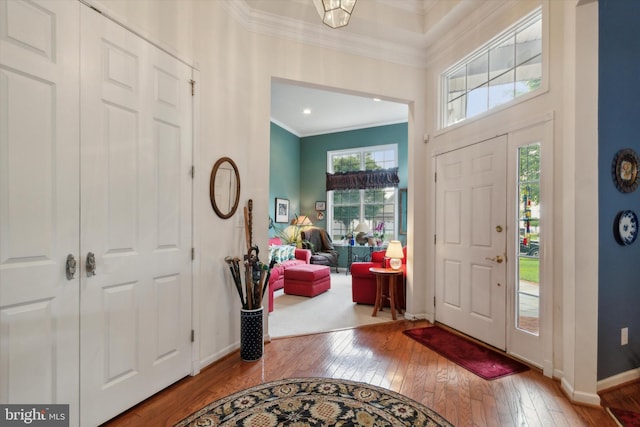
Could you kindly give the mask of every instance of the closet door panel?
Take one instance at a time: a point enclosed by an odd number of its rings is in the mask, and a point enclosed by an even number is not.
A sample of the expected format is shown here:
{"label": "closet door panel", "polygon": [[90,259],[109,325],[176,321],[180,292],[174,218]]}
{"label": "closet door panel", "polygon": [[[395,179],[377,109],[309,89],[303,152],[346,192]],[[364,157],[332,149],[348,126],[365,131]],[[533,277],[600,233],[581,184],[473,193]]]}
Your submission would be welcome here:
{"label": "closet door panel", "polygon": [[79,270],[73,277],[66,278],[67,255],[79,256],[79,116],[78,99],[79,41],[79,3],[75,1],[36,1],[0,0],[0,138],[0,403],[49,403],[70,404],[71,425],[78,425],[78,353]]}
{"label": "closet door panel", "polygon": [[81,173],[81,245],[83,257],[91,251],[95,256],[97,274],[83,278],[81,288],[81,415],[83,424],[94,425],[109,419],[190,373],[191,365],[191,176],[191,121],[190,68],[92,10],[83,7],[81,22],[83,37],[81,43],[82,78]]}

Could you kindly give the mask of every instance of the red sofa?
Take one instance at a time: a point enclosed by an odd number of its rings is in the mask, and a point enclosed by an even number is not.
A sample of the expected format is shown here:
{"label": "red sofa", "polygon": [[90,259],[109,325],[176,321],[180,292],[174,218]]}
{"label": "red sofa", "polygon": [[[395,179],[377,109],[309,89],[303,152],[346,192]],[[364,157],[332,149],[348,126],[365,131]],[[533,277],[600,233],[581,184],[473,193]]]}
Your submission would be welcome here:
{"label": "red sofa", "polygon": [[[355,262],[351,264],[352,287],[352,298],[353,302],[363,304],[374,305],[376,297],[376,276],[368,270],[372,267],[379,267],[388,266],[388,259],[385,261],[385,250],[372,253],[370,262]],[[402,284],[397,291],[396,296],[402,308],[406,308],[405,295],[406,273],[406,247],[403,248],[404,256],[402,263],[403,277]],[[384,305],[389,307],[389,301],[385,300]]]}
{"label": "red sofa", "polygon": [[[284,288],[284,270],[290,266],[310,263],[311,255],[311,251],[307,249],[301,249],[295,248],[293,252],[294,257],[280,262],[273,267],[269,279],[269,312],[272,312],[274,308],[274,291]],[[278,238],[271,238],[269,241],[270,252],[273,247],[281,246],[281,240]]]}

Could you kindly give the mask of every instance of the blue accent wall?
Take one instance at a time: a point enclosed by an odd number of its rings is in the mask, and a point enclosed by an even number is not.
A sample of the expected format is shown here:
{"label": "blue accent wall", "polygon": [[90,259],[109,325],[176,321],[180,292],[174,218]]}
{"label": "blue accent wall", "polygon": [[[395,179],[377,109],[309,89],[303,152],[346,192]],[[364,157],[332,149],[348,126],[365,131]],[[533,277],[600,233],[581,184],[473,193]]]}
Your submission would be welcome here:
{"label": "blue accent wall", "polygon": [[[270,177],[269,188],[270,192],[269,211],[270,216],[275,222],[275,198],[289,199],[289,218],[291,219],[294,215],[300,211],[300,141],[297,136],[276,125],[271,122],[270,139]],[[270,236],[274,236],[271,231]]]}
{"label": "blue accent wall", "polygon": [[[631,148],[640,154],[640,86],[636,82],[640,73],[640,24],[640,1],[599,0],[599,98],[598,103],[599,149],[599,268],[598,341],[598,369],[597,376],[599,380],[640,367],[640,239],[630,246],[622,246],[616,243],[613,233],[614,219],[619,211],[630,209],[640,215],[640,189],[626,195],[617,190],[612,179],[612,162],[617,151],[626,148]],[[621,346],[621,330],[624,326],[629,328],[629,345]]]}

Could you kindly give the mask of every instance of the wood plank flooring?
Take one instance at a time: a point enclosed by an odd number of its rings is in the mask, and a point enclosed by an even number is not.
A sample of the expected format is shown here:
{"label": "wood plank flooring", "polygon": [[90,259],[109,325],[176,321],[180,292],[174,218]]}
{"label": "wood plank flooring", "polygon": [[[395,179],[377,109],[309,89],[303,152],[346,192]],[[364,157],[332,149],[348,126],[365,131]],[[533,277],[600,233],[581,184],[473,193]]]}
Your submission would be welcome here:
{"label": "wood plank flooring", "polygon": [[[258,362],[242,362],[237,351],[204,369],[199,375],[182,380],[107,423],[109,427],[140,426],[170,426],[214,400],[251,386],[278,379],[298,377],[323,377],[342,378],[374,384],[399,392],[430,407],[458,426],[616,426],[609,415],[601,408],[572,405],[561,392],[558,382],[545,377],[535,369],[492,381],[483,380],[402,334],[401,330],[429,325],[426,321],[399,321],[319,334],[277,339],[265,345],[265,356]],[[640,402],[629,398],[621,391],[629,409],[640,411]],[[612,395],[613,400],[620,398]]]}

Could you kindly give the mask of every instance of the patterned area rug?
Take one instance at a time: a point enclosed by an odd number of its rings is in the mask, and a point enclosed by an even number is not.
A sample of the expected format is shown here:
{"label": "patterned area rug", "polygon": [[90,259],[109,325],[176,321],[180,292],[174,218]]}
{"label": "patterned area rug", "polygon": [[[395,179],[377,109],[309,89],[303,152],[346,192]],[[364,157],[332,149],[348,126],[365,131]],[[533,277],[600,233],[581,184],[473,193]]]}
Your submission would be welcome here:
{"label": "patterned area rug", "polygon": [[175,427],[192,426],[245,426],[250,427],[293,426],[299,427],[312,426],[414,426],[453,426],[448,421],[434,411],[419,403],[392,391],[368,384],[344,380],[324,378],[300,378],[275,381],[250,388],[215,401],[178,423]]}

